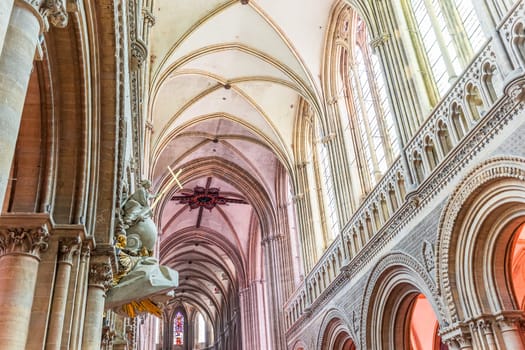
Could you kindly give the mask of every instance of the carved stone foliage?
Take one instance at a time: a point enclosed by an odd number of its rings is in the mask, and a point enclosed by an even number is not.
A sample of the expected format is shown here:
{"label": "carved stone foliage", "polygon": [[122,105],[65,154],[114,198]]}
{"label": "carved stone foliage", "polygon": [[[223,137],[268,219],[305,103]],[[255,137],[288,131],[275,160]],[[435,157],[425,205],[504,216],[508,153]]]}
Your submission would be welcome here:
{"label": "carved stone foliage", "polygon": [[113,278],[112,268],[108,261],[103,263],[95,263],[91,264],[89,274],[89,284],[99,286],[107,290],[112,285]]}
{"label": "carved stone foliage", "polygon": [[46,225],[33,228],[22,228],[24,227],[1,229],[0,232],[0,255],[14,254],[18,254],[22,253],[29,254],[39,257],[39,253],[46,250],[48,246],[49,233]]}

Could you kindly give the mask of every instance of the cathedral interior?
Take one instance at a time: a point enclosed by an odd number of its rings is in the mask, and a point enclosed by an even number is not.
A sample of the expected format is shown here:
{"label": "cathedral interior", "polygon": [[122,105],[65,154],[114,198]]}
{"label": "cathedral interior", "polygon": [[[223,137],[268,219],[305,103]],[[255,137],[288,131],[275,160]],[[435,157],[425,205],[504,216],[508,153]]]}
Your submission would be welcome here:
{"label": "cathedral interior", "polygon": [[525,350],[525,0],[0,0],[0,348],[4,350],[191,350],[198,349],[231,350]]}

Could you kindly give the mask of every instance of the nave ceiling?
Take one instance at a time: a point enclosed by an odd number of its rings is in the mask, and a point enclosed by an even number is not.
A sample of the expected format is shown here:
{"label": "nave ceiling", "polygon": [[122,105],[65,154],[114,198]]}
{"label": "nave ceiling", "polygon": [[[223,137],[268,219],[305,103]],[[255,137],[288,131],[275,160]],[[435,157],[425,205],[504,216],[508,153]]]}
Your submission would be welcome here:
{"label": "nave ceiling", "polygon": [[[325,35],[332,3],[320,1],[293,1],[279,2],[270,0],[252,1],[244,5],[240,1],[210,0],[160,0],[155,2],[154,15],[156,19],[151,34],[148,116],[152,131],[150,138],[150,174],[156,191],[168,191],[157,211],[157,221],[161,232],[160,249],[161,261],[180,271],[180,282],[176,299],[199,309],[213,318],[214,313],[228,303],[228,296],[236,293],[251,281],[264,279],[261,243],[268,230],[275,229],[275,211],[283,201],[283,183],[288,184],[287,172],[293,171],[295,164],[293,146],[295,125],[301,96],[318,115],[324,110],[321,88],[321,72]],[[190,195],[197,186],[204,188],[218,188],[221,195],[246,201],[248,204],[231,203],[216,206],[211,209],[201,208],[190,209],[188,205],[172,199],[176,195]],[[175,171],[181,169],[182,191],[167,185],[171,177],[168,166]]]}

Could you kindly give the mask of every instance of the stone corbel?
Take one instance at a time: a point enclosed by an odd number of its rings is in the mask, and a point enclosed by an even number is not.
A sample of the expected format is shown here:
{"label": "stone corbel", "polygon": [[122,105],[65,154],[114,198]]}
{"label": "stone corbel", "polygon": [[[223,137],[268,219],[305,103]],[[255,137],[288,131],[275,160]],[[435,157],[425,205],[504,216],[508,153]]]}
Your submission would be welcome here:
{"label": "stone corbel", "polygon": [[142,14],[145,22],[147,23],[149,27],[153,26],[155,23],[155,17],[149,9],[145,8],[142,9]]}

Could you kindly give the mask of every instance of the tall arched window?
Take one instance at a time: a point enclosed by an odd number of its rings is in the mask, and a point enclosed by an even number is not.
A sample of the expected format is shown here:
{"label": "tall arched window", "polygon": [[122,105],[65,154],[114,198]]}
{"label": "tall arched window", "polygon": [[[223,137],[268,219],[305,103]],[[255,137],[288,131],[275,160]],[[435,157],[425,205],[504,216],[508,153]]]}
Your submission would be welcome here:
{"label": "tall arched window", "polygon": [[339,224],[333,178],[330,162],[328,144],[327,144],[330,140],[330,136],[323,136],[323,134],[320,127],[318,129],[319,140],[317,144],[318,158],[318,163],[321,179],[320,179],[322,190],[324,197],[325,211],[326,215],[325,217],[327,221],[326,226],[328,230],[328,240],[331,241],[339,234]]}
{"label": "tall arched window", "polygon": [[436,101],[445,94],[451,84],[470,62],[474,54],[486,40],[482,31],[480,23],[475,14],[472,0],[406,0],[403,10],[413,44],[419,60],[420,70],[425,73],[425,81],[431,95],[434,88],[437,92]]}
{"label": "tall arched window", "polygon": [[197,344],[205,344],[206,342],[206,324],[205,320],[203,316],[200,312],[197,313],[196,322],[196,336]]}
{"label": "tall arched window", "polygon": [[177,311],[173,320],[173,345],[184,345],[184,320],[185,320],[184,316],[181,311]]}
{"label": "tall arched window", "polygon": [[393,117],[390,108],[384,79],[379,60],[370,48],[367,30],[364,21],[353,11],[347,7],[345,17],[341,19],[339,35],[343,34],[345,40],[341,42],[345,46],[337,52],[341,57],[339,61],[339,76],[336,80],[339,89],[345,92],[344,97],[337,100],[345,132],[345,136],[350,160],[359,170],[359,182],[361,186],[361,194],[368,192],[378,181],[399,154],[399,150]]}

